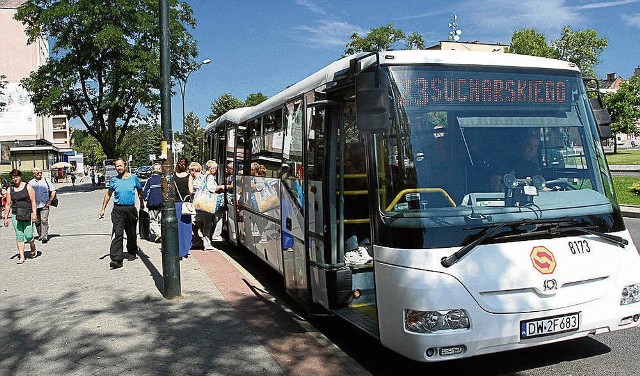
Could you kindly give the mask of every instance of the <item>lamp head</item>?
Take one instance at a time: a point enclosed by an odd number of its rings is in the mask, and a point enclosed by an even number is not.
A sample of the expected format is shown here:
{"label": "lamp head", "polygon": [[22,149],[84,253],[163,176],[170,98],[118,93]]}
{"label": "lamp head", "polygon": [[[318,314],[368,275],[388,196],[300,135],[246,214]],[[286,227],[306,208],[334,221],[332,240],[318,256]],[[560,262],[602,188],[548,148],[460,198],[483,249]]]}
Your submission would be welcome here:
{"label": "lamp head", "polygon": [[210,59],[206,59],[202,61],[201,64],[205,65],[208,64],[209,64],[213,61]]}

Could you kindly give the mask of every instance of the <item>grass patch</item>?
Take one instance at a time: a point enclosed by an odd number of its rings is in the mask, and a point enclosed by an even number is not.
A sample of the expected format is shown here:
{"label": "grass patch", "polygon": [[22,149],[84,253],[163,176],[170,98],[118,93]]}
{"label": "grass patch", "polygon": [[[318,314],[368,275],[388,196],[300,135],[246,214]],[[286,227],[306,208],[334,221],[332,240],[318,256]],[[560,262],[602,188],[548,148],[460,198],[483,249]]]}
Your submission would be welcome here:
{"label": "grass patch", "polygon": [[634,192],[631,187],[635,183],[640,183],[640,177],[624,176],[612,176],[615,191],[618,202],[623,205],[640,205],[640,194]]}
{"label": "grass patch", "polygon": [[621,151],[616,152],[618,153],[605,154],[606,158],[608,164],[615,164],[636,165],[640,165],[640,150],[625,150]]}

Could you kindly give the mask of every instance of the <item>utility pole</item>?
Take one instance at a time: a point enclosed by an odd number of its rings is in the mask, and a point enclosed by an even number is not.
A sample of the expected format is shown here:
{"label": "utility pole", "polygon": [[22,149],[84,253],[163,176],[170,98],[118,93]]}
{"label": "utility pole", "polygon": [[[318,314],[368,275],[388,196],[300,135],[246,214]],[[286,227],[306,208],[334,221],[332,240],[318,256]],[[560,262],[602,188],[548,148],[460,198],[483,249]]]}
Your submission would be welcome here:
{"label": "utility pole", "polygon": [[188,79],[191,73],[197,70],[203,65],[210,64],[212,59],[207,59],[195,64],[189,69],[184,77],[178,80],[180,87],[182,103],[182,118],[183,140],[183,151],[182,153],[185,158],[187,158],[188,145],[187,140],[186,117],[185,110],[185,100],[186,90]]}
{"label": "utility pole", "polygon": [[169,14],[169,0],[160,0],[160,48],[161,82],[161,121],[163,136],[162,151],[166,158],[163,164],[163,201],[161,227],[162,250],[163,286],[163,296],[167,299],[173,299],[181,297],[180,267],[178,255],[178,222],[175,205],[175,195],[173,173],[173,133],[171,129],[171,84]]}

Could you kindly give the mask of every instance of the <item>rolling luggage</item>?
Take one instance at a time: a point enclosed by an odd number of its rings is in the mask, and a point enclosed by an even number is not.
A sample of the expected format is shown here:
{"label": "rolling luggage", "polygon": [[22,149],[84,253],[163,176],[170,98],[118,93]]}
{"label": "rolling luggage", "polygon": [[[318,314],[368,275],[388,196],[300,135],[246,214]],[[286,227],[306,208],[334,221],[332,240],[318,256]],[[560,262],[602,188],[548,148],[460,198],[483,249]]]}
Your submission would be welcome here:
{"label": "rolling luggage", "polygon": [[145,240],[149,240],[150,232],[150,216],[148,212],[143,209],[140,209],[139,212],[138,222],[139,228],[139,232],[140,238]]}

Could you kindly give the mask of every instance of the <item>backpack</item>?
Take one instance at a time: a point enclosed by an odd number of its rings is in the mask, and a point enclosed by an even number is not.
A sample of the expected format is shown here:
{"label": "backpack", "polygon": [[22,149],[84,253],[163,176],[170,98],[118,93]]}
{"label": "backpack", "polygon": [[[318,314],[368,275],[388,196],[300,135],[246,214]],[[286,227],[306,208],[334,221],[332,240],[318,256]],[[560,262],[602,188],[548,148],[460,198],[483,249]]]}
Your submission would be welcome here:
{"label": "backpack", "polygon": [[161,179],[160,175],[154,174],[147,181],[143,190],[145,199],[148,203],[146,205],[148,209],[154,210],[162,208],[162,190]]}

